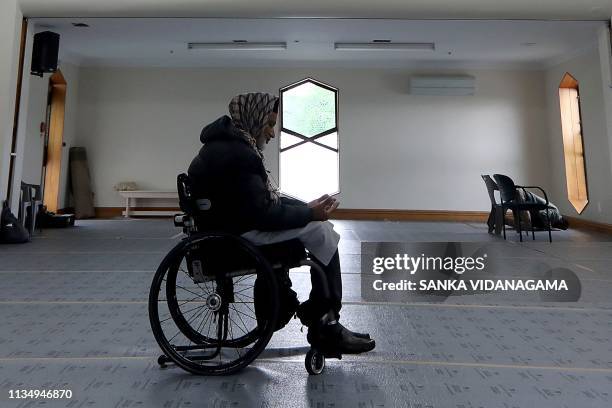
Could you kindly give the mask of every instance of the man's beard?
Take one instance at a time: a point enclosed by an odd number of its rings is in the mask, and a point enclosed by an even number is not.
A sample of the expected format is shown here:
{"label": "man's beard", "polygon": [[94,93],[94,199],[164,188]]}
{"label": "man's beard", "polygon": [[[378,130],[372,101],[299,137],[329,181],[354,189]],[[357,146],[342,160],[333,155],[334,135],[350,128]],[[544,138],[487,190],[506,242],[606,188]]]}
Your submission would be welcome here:
{"label": "man's beard", "polygon": [[262,135],[256,139],[256,144],[258,148],[262,151],[265,150],[266,144],[266,137]]}

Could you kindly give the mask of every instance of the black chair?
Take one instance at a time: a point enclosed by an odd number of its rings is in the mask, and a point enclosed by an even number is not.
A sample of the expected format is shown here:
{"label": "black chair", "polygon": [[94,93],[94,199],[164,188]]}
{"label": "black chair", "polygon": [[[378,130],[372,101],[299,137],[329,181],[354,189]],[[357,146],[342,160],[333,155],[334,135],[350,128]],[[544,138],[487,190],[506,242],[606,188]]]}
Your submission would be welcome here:
{"label": "black chair", "polygon": [[22,180],[20,190],[19,219],[22,224],[28,231],[30,238],[31,238],[34,232],[39,209],[43,204],[42,200],[41,187],[37,185],[25,183]]}
{"label": "black chair", "polygon": [[[546,192],[540,186],[524,186],[516,185],[510,177],[496,173],[493,177],[497,184],[500,191],[502,215],[505,219],[505,213],[509,208],[513,213],[515,226],[519,234],[521,243],[522,239],[521,211],[534,211],[538,212],[544,210],[546,211],[546,225],[549,237],[549,242],[552,242],[551,225],[549,211],[549,201]],[[524,202],[520,197],[519,189],[526,193],[526,189],[538,189],[544,196],[545,203]],[[535,240],[535,229],[533,219],[531,225],[532,238]],[[506,233],[505,222],[503,222],[503,231],[504,239],[506,239]]]}
{"label": "black chair", "polygon": [[487,220],[488,230],[489,233],[495,231],[495,234],[499,235],[501,233],[504,220],[501,204],[497,202],[495,195],[495,191],[500,191],[497,185],[489,175],[481,175],[482,178],[486,186],[487,190],[490,200],[491,206],[491,210],[489,216]]}

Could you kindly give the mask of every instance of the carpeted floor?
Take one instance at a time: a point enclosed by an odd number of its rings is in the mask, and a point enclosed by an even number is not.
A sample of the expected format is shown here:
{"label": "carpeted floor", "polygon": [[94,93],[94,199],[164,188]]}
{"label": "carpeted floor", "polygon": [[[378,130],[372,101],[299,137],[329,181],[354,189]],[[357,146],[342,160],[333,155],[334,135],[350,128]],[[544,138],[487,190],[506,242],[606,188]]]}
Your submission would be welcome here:
{"label": "carpeted floor", "polygon": [[[172,408],[195,407],[227,408],[242,407],[353,407],[360,408],[405,407],[501,408],[588,407],[608,408],[612,401],[612,237],[573,230],[553,233],[553,244],[549,244],[543,232],[521,244],[513,231],[507,241],[487,233],[485,224],[445,223],[334,221],[342,238],[340,246],[344,288],[343,322],[352,329],[369,331],[377,342],[377,349],[365,355],[329,360],[325,374],[309,378],[303,366],[308,345],[297,319],[275,334],[266,351],[253,364],[237,375],[226,377],[196,377],[172,365],[161,370],[155,361],[160,353],[148,322],[147,299],[153,273],[162,258],[181,238],[170,220],[80,220],[73,229],[42,231],[29,244],[0,247],[0,407],[55,407]],[[495,277],[539,277],[548,268],[562,267],[571,271],[582,285],[578,302],[550,302],[536,294],[490,293],[448,296],[435,302],[411,298],[388,303],[364,301],[361,295],[360,245],[362,241],[441,242],[480,242],[503,259]],[[9,389],[71,389],[71,400],[9,399]],[[300,269],[291,273],[295,288],[304,300],[310,287],[308,270]]]}

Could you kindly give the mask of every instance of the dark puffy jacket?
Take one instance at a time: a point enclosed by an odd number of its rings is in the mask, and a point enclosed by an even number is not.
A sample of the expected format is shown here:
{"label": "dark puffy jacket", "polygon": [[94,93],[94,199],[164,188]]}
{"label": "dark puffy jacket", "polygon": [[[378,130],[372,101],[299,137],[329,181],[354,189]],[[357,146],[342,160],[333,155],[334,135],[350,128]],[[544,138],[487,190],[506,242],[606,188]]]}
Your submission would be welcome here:
{"label": "dark puffy jacket", "polygon": [[203,219],[204,227],[211,229],[240,233],[254,229],[263,230],[281,230],[302,227],[312,220],[312,211],[306,204],[293,200],[284,200],[274,203],[270,198],[266,185],[268,176],[261,159],[234,126],[228,116],[223,116],[205,127],[201,133],[200,140],[204,145],[191,163],[188,172],[196,190],[196,196],[211,199],[211,209],[205,212]]}

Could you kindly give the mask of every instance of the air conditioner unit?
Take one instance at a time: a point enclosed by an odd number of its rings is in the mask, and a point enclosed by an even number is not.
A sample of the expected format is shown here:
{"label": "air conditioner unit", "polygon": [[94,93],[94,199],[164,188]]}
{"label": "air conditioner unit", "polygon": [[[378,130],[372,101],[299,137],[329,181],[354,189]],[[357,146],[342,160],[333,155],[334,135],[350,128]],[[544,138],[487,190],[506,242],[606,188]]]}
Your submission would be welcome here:
{"label": "air conditioner unit", "polygon": [[466,75],[464,76],[414,76],[410,78],[410,94],[417,95],[475,95],[475,77]]}

